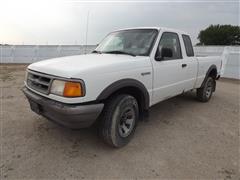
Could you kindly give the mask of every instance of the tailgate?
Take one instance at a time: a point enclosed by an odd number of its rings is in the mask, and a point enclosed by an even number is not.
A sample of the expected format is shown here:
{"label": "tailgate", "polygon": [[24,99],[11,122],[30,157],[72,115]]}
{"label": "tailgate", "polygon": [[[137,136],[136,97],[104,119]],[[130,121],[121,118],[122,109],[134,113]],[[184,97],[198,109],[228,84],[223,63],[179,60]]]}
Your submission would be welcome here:
{"label": "tailgate", "polygon": [[229,56],[229,52],[227,47],[225,47],[223,53],[221,57],[221,65],[220,69],[221,67],[220,71],[220,75],[223,76],[227,62],[228,56]]}

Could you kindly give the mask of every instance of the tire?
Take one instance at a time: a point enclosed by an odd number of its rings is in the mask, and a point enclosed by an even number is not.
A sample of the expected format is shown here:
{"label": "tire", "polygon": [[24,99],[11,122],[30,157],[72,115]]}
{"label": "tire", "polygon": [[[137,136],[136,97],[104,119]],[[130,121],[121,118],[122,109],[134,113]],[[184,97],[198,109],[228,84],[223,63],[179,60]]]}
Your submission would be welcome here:
{"label": "tire", "polygon": [[133,96],[125,94],[121,94],[121,95],[114,96],[108,100],[105,104],[105,107],[102,114],[101,113],[100,119],[101,123],[99,128],[99,132],[104,141],[105,142],[111,146],[119,148],[124,146],[129,143],[129,142],[133,136],[136,128],[139,116],[139,110],[137,101]]}
{"label": "tire", "polygon": [[206,81],[203,86],[203,87],[197,89],[197,99],[202,102],[208,102],[211,98],[215,88],[215,81],[212,77],[208,77]]}

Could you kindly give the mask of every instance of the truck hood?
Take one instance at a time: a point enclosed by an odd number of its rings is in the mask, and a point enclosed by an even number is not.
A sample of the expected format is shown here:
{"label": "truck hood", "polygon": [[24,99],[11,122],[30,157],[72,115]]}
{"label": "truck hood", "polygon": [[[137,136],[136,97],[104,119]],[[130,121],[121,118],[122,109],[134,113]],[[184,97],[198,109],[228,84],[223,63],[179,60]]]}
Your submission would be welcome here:
{"label": "truck hood", "polygon": [[89,74],[91,73],[98,74],[116,72],[130,69],[135,68],[141,68],[146,64],[140,62],[147,59],[150,57],[138,56],[134,57],[126,55],[112,54],[88,54],[86,55],[80,55],[63,57],[46,60],[34,63],[28,66],[28,69],[31,70],[44,73],[61,77],[70,78],[79,78],[83,75]]}

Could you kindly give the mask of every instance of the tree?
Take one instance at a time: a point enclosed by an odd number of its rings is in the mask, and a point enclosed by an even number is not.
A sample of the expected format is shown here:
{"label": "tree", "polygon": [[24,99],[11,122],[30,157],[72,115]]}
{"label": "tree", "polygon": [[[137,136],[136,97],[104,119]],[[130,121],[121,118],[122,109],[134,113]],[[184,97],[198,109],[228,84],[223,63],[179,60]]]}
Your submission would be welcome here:
{"label": "tree", "polygon": [[240,45],[240,26],[225,25],[221,25],[217,24],[219,25],[211,25],[204,30],[201,30],[198,36],[199,41],[201,42],[196,45]]}

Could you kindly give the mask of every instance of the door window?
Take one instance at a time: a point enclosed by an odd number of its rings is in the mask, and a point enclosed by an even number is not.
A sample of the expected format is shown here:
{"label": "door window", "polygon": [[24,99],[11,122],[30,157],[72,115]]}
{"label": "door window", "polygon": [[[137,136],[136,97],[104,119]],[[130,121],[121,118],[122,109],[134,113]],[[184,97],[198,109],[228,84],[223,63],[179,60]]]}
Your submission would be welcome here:
{"label": "door window", "polygon": [[194,56],[194,53],[192,43],[190,37],[187,35],[182,35],[182,36],[184,43],[186,51],[187,56],[189,57]]}
{"label": "door window", "polygon": [[182,59],[181,47],[180,46],[179,38],[177,33],[168,32],[164,32],[160,40],[158,48],[156,55],[156,57],[160,58],[162,60],[167,60]]}

